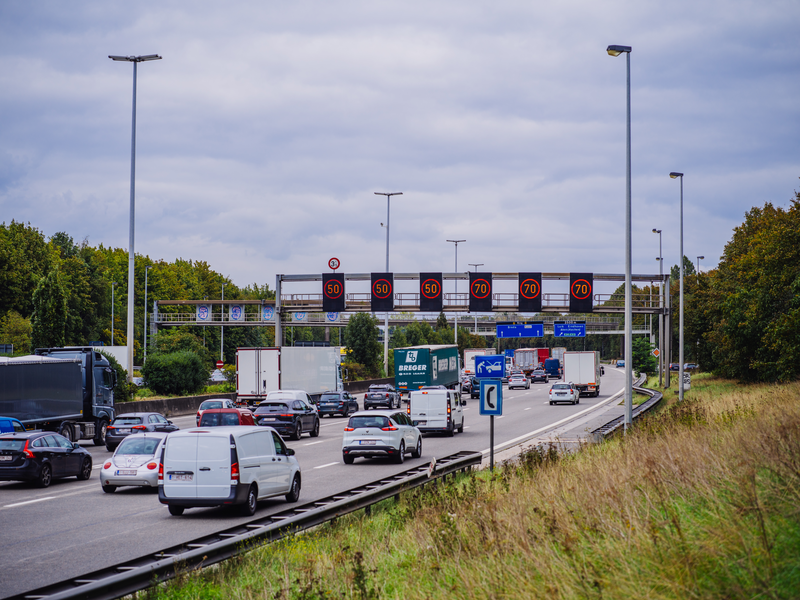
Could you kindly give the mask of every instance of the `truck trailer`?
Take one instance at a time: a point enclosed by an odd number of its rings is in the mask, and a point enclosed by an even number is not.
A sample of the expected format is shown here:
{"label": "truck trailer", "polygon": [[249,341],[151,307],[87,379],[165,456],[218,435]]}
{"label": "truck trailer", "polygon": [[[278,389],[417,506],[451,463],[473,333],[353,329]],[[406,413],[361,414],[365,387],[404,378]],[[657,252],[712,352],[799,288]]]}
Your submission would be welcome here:
{"label": "truck trailer", "polygon": [[26,429],[38,429],[57,432],[71,441],[83,439],[92,439],[95,445],[104,445],[106,429],[115,416],[113,389],[116,383],[116,374],[105,357],[90,347],[37,349],[34,355],[11,358],[0,358],[0,415],[17,419],[25,425]]}
{"label": "truck trailer", "polygon": [[279,347],[238,348],[236,356],[236,378],[237,402],[241,404],[255,404],[265,399],[268,392],[276,390],[303,390],[316,400],[323,393],[343,390],[340,367],[340,347],[304,347]]}
{"label": "truck trailer", "polygon": [[595,397],[599,396],[600,390],[600,379],[601,371],[599,351],[581,351],[569,352],[563,353],[563,371],[564,381],[574,383],[581,394]]}
{"label": "truck trailer", "polygon": [[470,377],[475,375],[475,356],[493,355],[496,352],[491,348],[482,348],[478,349],[464,349],[464,374],[470,376]]}
{"label": "truck trailer", "polygon": [[423,387],[441,385],[450,388],[458,384],[460,371],[458,347],[454,345],[424,345],[419,346],[394,349],[395,388],[405,394]]}
{"label": "truck trailer", "polygon": [[514,359],[515,369],[523,371],[529,377],[531,372],[536,369],[543,369],[545,360],[550,356],[548,348],[524,348],[515,350]]}

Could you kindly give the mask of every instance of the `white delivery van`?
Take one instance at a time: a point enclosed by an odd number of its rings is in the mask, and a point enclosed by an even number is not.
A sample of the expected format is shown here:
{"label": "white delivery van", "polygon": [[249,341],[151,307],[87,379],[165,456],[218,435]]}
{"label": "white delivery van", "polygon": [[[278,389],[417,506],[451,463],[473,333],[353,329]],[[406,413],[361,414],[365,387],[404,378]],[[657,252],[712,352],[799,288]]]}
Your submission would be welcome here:
{"label": "white delivery van", "polygon": [[435,388],[431,387],[410,392],[407,412],[413,423],[421,432],[443,432],[452,437],[455,431],[463,432],[464,424],[463,405],[466,405],[466,400],[462,401],[458,392],[441,387]]}
{"label": "white delivery van", "polygon": [[287,502],[295,502],[299,497],[301,482],[301,471],[293,449],[287,448],[277,432],[270,427],[252,426],[222,426],[175,431],[168,437],[163,447],[159,466],[158,487],[159,501],[169,507],[170,515],[181,515],[186,508],[228,505],[240,505],[245,516],[254,514],[258,500],[274,496],[285,495]]}

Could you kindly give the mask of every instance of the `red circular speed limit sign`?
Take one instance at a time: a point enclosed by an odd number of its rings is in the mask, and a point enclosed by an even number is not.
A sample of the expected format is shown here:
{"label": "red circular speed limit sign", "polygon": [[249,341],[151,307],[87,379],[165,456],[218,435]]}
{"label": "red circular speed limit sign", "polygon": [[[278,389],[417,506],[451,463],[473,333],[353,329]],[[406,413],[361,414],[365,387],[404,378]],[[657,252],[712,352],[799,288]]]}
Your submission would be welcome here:
{"label": "red circular speed limit sign", "polygon": [[585,299],[591,296],[592,292],[592,285],[587,280],[583,279],[578,280],[574,281],[571,287],[571,293],[574,298],[581,300]]}
{"label": "red circular speed limit sign", "polygon": [[422,283],[421,290],[422,295],[426,298],[431,299],[438,298],[441,292],[441,287],[439,281],[435,279],[427,279]]}
{"label": "red circular speed limit sign", "polygon": [[344,290],[343,286],[340,281],[336,280],[326,282],[323,290],[324,294],[327,298],[334,299],[338,298],[342,295]]}
{"label": "red circular speed limit sign", "polygon": [[328,264],[329,268],[333,270],[339,269],[340,263],[339,259],[334,257],[334,258],[329,259]]}
{"label": "red circular speed limit sign", "polygon": [[375,297],[383,299],[388,298],[392,293],[392,283],[386,279],[379,279],[374,282],[372,286],[372,292]]}
{"label": "red circular speed limit sign", "polygon": [[519,288],[519,292],[521,296],[527,299],[533,299],[540,295],[541,290],[540,286],[537,280],[533,279],[524,279],[520,284]]}
{"label": "red circular speed limit sign", "polygon": [[487,280],[483,279],[477,279],[472,282],[471,287],[471,291],[472,295],[476,298],[481,299],[488,297],[491,292],[491,286]]}

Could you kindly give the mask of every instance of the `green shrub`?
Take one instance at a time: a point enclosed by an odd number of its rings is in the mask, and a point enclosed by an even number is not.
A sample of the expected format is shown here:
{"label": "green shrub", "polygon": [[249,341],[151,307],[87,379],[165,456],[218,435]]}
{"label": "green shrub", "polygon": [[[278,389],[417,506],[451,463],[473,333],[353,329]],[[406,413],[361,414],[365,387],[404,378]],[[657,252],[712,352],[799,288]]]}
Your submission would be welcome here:
{"label": "green shrub", "polygon": [[191,352],[184,351],[161,354],[154,354],[149,357],[142,370],[147,387],[159,394],[166,395],[187,395],[195,393],[203,388],[208,378],[208,372],[200,357]]}
{"label": "green shrub", "polygon": [[127,372],[119,363],[114,356],[109,353],[103,351],[99,352],[109,361],[111,368],[116,372],[116,384],[114,390],[114,399],[115,403],[124,402],[131,400],[130,387],[127,381]]}

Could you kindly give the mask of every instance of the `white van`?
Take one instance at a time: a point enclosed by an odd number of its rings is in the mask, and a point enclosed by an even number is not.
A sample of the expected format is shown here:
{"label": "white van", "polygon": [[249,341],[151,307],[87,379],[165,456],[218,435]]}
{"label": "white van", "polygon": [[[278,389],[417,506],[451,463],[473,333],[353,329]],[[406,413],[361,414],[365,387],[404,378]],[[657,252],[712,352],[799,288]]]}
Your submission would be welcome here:
{"label": "white van", "polygon": [[459,392],[441,388],[424,388],[410,393],[407,412],[414,425],[422,432],[443,432],[452,437],[456,429],[460,434],[464,428],[464,416],[462,407],[466,404],[466,400],[461,401]]}
{"label": "white van", "polygon": [[293,449],[289,449],[274,429],[260,426],[222,426],[175,431],[168,436],[163,448],[159,465],[158,484],[159,501],[169,507],[170,515],[181,515],[186,508],[228,505],[240,505],[245,516],[254,514],[258,500],[284,494],[287,502],[295,502],[299,497],[301,482],[300,468]]}

